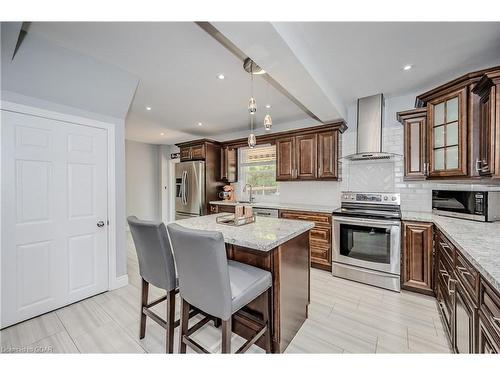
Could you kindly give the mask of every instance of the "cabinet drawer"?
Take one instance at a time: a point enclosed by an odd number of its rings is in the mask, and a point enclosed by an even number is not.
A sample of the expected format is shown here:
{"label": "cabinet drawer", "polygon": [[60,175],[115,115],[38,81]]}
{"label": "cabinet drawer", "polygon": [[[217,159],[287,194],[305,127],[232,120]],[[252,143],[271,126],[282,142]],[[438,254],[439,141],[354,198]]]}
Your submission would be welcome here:
{"label": "cabinet drawer", "polygon": [[316,227],[310,230],[310,239],[311,241],[316,242],[325,246],[329,247],[329,246],[331,238],[330,232],[331,233],[330,229]]}
{"label": "cabinet drawer", "polygon": [[281,211],[281,217],[284,218],[296,220],[301,220],[310,221],[314,222],[317,226],[329,227],[330,229],[331,223],[331,215],[323,214],[319,214],[307,212],[291,211]]}
{"label": "cabinet drawer", "polygon": [[327,248],[319,246],[314,246],[312,243],[310,248],[311,254],[311,263],[316,265],[318,264],[324,266],[326,266],[329,270],[331,266],[330,257],[330,252],[329,248]]}
{"label": "cabinet drawer", "polygon": [[310,250],[311,248],[311,257],[316,259],[320,259],[328,261],[329,255],[329,253],[328,248],[323,247],[319,246],[315,246],[312,244]]}
{"label": "cabinet drawer", "polygon": [[478,272],[474,268],[463,256],[459,251],[456,251],[456,260],[455,275],[460,281],[469,297],[473,302],[476,307],[478,305],[479,297],[479,290],[480,280]]}
{"label": "cabinet drawer", "polygon": [[444,257],[452,267],[454,264],[454,257],[455,249],[454,247],[448,240],[440,231],[436,231],[437,235],[436,236],[436,245],[439,251],[440,256]]}
{"label": "cabinet drawer", "polygon": [[[497,338],[500,338],[500,295],[495,292],[490,286],[483,281],[481,281],[481,288],[480,309],[484,316],[484,317],[488,322]],[[500,342],[497,344],[500,345]]]}

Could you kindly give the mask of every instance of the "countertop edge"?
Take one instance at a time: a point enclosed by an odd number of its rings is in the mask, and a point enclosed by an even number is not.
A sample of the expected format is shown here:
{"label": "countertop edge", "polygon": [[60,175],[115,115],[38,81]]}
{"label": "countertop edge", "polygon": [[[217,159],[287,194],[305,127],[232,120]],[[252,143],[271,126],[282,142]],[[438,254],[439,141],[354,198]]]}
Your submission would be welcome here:
{"label": "countertop edge", "polygon": [[309,223],[311,224],[306,226],[308,227],[295,232],[274,242],[267,246],[262,246],[258,248],[255,247],[255,244],[245,242],[245,241],[230,239],[224,240],[230,244],[247,248],[258,251],[268,252],[276,248],[290,240],[314,228],[314,223]]}
{"label": "countertop edge", "polygon": [[[332,214],[334,210],[338,208],[338,207],[329,206],[300,204],[288,203],[279,203],[261,202],[245,203],[241,202],[240,204],[245,205],[250,205],[256,208],[263,208],[283,210],[297,211],[314,212],[328,214]],[[209,204],[215,205],[234,206],[239,203],[228,201],[210,201]]]}
{"label": "countertop edge", "polygon": [[[402,221],[425,222],[429,222],[434,224],[452,243],[465,257],[468,261],[474,265],[484,279],[500,293],[500,279],[494,276],[487,270],[484,267],[479,260],[474,257],[464,246],[457,241],[454,237],[442,224],[438,222],[440,218],[436,218],[436,215],[431,213],[423,213],[422,216],[410,215],[406,217],[403,214]],[[463,220],[465,219],[443,217],[447,219],[459,220]],[[476,223],[481,225],[481,222]]]}

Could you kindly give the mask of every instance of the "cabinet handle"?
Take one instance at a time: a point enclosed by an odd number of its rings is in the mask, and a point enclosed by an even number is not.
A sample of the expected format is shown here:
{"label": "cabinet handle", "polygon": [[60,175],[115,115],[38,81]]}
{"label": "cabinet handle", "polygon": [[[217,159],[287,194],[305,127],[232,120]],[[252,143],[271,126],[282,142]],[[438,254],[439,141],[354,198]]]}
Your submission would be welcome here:
{"label": "cabinet handle", "polygon": [[483,169],[479,166],[482,164],[482,161],[478,159],[476,159],[475,168],[476,168],[476,172],[481,172],[482,170]]}
{"label": "cabinet handle", "polygon": [[450,282],[453,286],[455,282],[456,281],[450,278],[449,279],[447,285],[448,293],[449,295],[453,295],[455,292],[455,288],[453,288],[453,291],[450,287]]}
{"label": "cabinet handle", "polygon": [[448,249],[451,250],[451,247],[447,244],[443,242],[440,242],[440,244],[444,249]]}
{"label": "cabinet handle", "polygon": [[457,266],[457,268],[462,274],[472,276],[472,274],[464,267]]}
{"label": "cabinet handle", "polygon": [[484,158],[481,163],[482,166],[481,169],[482,172],[487,172],[489,168],[487,162],[486,158],[485,160]]}

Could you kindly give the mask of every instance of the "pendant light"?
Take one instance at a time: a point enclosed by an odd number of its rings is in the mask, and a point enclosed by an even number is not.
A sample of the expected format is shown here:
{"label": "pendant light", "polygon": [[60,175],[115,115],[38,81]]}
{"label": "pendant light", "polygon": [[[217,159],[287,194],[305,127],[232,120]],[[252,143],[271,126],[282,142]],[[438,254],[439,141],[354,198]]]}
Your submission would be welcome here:
{"label": "pendant light", "polygon": [[265,114],[267,115],[264,118],[264,126],[266,131],[270,131],[272,126],[272,119],[270,115],[269,114]]}
{"label": "pendant light", "polygon": [[[268,104],[266,105],[267,113],[264,118],[264,127],[266,131],[270,131],[272,126],[272,118],[269,112],[271,107],[270,104]],[[270,99],[269,98],[269,82],[267,82],[266,93],[266,100]]]}
{"label": "pendant light", "polygon": [[248,105],[248,109],[250,117],[250,133],[248,137],[248,146],[253,149],[256,145],[256,137],[253,131],[253,127],[254,119],[257,109],[256,101],[253,94],[253,67],[252,65],[250,69],[251,81],[251,94]]}

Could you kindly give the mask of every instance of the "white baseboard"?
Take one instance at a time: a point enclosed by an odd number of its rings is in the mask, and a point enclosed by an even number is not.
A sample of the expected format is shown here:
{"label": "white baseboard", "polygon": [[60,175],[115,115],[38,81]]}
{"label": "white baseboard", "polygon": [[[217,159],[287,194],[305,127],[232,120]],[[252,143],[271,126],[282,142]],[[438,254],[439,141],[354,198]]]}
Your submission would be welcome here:
{"label": "white baseboard", "polygon": [[110,290],[112,290],[120,288],[128,285],[129,282],[127,273],[126,275],[118,276],[116,278],[109,287]]}

